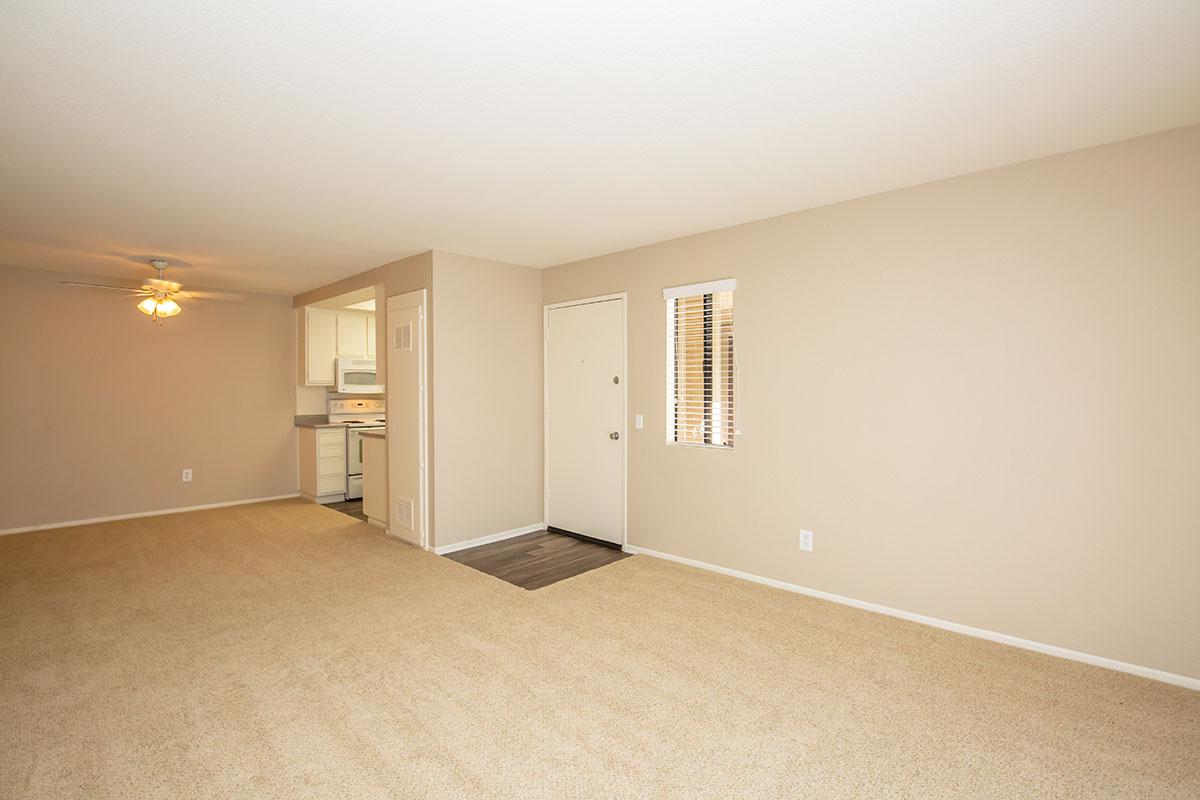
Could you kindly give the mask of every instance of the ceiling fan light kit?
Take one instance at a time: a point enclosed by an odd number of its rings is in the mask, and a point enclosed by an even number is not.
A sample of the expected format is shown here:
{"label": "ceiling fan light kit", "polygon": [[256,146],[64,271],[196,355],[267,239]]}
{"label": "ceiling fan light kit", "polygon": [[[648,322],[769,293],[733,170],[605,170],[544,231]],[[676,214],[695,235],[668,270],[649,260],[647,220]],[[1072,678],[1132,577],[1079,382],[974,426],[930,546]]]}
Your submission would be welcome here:
{"label": "ceiling fan light kit", "polygon": [[125,292],[142,298],[135,307],[156,322],[178,315],[183,311],[176,297],[219,299],[240,299],[235,295],[231,296],[227,293],[206,291],[198,292],[184,292],[182,284],[166,279],[165,274],[168,264],[166,260],[156,258],[149,261],[150,265],[156,270],[158,276],[147,280],[138,288],[105,284],[61,280],[61,284],[96,289],[105,289]]}
{"label": "ceiling fan light kit", "polygon": [[181,313],[182,309],[174,299],[152,296],[146,298],[137,304],[137,308],[143,313],[149,316],[156,321],[166,318],[172,317]]}

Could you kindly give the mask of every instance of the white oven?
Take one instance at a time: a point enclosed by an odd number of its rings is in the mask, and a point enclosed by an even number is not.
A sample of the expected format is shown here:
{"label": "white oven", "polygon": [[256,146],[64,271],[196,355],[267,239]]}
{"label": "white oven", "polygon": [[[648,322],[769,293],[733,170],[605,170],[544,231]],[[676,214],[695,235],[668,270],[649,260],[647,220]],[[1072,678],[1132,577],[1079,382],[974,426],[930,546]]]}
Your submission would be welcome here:
{"label": "white oven", "polygon": [[363,497],[363,448],[361,432],[367,430],[386,431],[386,401],[382,398],[331,398],[327,400],[328,422],[346,425],[346,480],[345,499],[350,500]]}
{"label": "white oven", "polygon": [[352,425],[347,427],[347,486],[345,496],[347,500],[361,498],[363,494],[363,444],[361,430],[373,430],[380,431],[385,430],[385,426],[379,425]]}
{"label": "white oven", "polygon": [[384,388],[378,381],[376,370],[376,361],[372,359],[336,358],[336,374],[335,391],[341,393],[380,394],[384,392]]}

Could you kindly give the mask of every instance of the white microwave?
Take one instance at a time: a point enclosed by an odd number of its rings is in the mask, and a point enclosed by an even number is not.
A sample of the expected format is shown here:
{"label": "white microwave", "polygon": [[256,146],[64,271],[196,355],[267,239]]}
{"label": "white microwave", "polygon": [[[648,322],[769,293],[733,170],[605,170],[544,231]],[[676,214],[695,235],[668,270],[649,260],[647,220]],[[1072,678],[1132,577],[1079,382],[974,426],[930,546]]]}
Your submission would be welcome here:
{"label": "white microwave", "polygon": [[376,361],[372,359],[337,358],[335,362],[335,381],[334,390],[339,393],[362,394],[380,394],[384,392],[384,388],[378,381],[376,370]]}

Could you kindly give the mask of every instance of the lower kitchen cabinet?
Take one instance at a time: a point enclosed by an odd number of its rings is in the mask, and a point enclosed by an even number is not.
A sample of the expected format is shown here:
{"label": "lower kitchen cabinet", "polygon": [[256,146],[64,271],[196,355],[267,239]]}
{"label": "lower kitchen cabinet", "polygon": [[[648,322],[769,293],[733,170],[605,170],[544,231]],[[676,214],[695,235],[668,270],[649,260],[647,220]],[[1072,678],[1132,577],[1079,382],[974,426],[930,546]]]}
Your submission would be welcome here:
{"label": "lower kitchen cabinet", "polygon": [[300,493],[304,498],[320,503],[332,503],[344,500],[346,489],[346,428],[340,425],[330,427],[300,428],[299,441]]}

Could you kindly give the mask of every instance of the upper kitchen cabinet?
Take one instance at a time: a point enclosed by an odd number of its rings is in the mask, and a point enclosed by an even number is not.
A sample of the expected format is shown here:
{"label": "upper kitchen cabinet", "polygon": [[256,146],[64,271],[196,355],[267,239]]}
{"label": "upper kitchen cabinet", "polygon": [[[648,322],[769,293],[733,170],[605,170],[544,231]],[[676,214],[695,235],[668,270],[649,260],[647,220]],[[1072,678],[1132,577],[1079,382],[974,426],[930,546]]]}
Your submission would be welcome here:
{"label": "upper kitchen cabinet", "polygon": [[332,386],[334,382],[335,359],[337,355],[338,331],[338,312],[327,309],[310,307],[305,309],[305,327],[304,334],[305,356],[305,385]]}
{"label": "upper kitchen cabinet", "polygon": [[349,311],[337,311],[337,357],[367,358],[368,354],[367,348],[369,339],[368,332],[367,315]]}
{"label": "upper kitchen cabinet", "polygon": [[304,311],[304,328],[302,332],[304,375],[304,384],[311,386],[333,386],[335,382],[335,358],[374,359],[376,352],[375,314],[356,311],[348,311],[308,306]]}

